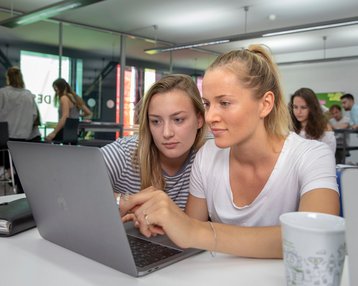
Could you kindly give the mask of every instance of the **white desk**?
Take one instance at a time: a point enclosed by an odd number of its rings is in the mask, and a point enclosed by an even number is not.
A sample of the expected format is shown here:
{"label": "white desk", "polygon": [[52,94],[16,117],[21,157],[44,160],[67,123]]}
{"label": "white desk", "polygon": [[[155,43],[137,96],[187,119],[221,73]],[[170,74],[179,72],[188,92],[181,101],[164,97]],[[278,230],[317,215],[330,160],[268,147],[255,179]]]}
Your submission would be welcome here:
{"label": "white desk", "polygon": [[[220,285],[265,286],[285,286],[284,266],[282,260],[270,260],[241,258],[220,254],[212,258],[209,252],[205,252],[172,265],[141,278],[134,278],[70,251],[49,242],[41,238],[36,228],[7,238],[0,237],[0,285],[8,285],[17,286],[30,285],[43,286],[47,285],[56,286],[70,285],[83,286],[104,285],[108,286],[129,285],[168,285],[172,286],[179,285],[195,285],[216,286]],[[348,286],[348,278],[347,267],[345,267],[341,286]],[[9,200],[20,195],[0,197],[0,202]]]}

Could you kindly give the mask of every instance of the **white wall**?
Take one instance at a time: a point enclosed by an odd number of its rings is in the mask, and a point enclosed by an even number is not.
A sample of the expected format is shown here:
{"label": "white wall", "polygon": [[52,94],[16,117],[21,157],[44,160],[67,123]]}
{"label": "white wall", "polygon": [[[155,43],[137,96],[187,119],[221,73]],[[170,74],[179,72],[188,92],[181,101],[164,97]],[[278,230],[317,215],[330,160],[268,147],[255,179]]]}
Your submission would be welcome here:
{"label": "white wall", "polygon": [[308,87],[312,89],[316,92],[336,92],[340,91],[353,94],[358,102],[358,60],[351,60],[349,61],[343,61],[309,64],[300,64],[283,66],[279,66],[281,74],[282,84],[287,100],[294,91],[302,87]]}
{"label": "white wall", "polygon": [[[308,87],[318,93],[323,92],[342,92],[354,94],[356,103],[358,103],[358,60],[342,60],[342,61],[322,63],[287,65],[278,66],[281,73],[282,85],[287,102],[288,102],[291,95],[298,89],[302,87]],[[351,151],[351,156],[347,158],[347,162],[358,162],[358,151]],[[358,138],[355,134],[351,136],[350,144],[353,145],[358,146]]]}

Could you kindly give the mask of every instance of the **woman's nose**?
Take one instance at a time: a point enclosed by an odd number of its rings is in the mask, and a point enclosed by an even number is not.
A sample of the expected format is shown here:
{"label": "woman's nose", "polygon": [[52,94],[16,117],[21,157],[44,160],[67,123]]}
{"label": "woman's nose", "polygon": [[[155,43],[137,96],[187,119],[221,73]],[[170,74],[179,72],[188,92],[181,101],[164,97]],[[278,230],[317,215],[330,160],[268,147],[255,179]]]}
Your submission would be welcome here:
{"label": "woman's nose", "polygon": [[166,138],[172,137],[174,134],[173,128],[172,127],[170,123],[165,123],[164,125],[163,132],[163,136]]}
{"label": "woman's nose", "polygon": [[211,106],[207,108],[205,112],[205,121],[209,124],[213,122],[218,120],[218,115],[214,108]]}

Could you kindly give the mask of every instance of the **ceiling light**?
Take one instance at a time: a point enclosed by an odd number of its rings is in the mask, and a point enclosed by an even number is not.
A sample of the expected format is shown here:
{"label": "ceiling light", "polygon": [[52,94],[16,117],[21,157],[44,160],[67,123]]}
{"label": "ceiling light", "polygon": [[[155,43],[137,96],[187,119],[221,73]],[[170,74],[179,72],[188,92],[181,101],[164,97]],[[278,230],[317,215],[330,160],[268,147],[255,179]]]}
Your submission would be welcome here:
{"label": "ceiling light", "polygon": [[328,24],[319,25],[294,29],[285,30],[274,32],[267,33],[263,34],[263,37],[275,36],[288,34],[304,32],[319,30],[333,28],[344,27],[342,26],[356,25],[358,24],[358,20],[354,20],[354,21],[345,22]]}
{"label": "ceiling light", "polygon": [[[246,33],[228,36],[222,38],[212,39],[203,40],[203,42],[188,43],[183,45],[179,45],[168,47],[159,47],[151,49],[143,50],[148,54],[157,54],[163,52],[173,51],[178,50],[218,44],[241,41],[245,40],[256,39],[263,37],[275,36],[302,32],[341,27],[353,25],[358,25],[358,17],[352,17],[350,18],[338,19],[334,20],[316,23],[286,27],[269,30],[257,31]],[[214,53],[214,51],[205,50],[208,52]]]}
{"label": "ceiling light", "polygon": [[0,23],[1,26],[12,28],[19,26],[26,25],[43,20],[49,18],[53,17],[62,13],[69,10],[89,5],[95,3],[100,2],[105,0],[65,0],[67,1],[62,1],[39,9],[25,14],[9,18],[2,21]]}
{"label": "ceiling light", "polygon": [[145,53],[152,55],[157,54],[162,52],[166,52],[179,50],[186,49],[195,48],[212,45],[227,43],[231,41],[228,39],[224,39],[226,40],[220,40],[210,41],[199,43],[187,44],[170,47],[164,48],[166,47],[159,48],[147,49],[146,48]]}

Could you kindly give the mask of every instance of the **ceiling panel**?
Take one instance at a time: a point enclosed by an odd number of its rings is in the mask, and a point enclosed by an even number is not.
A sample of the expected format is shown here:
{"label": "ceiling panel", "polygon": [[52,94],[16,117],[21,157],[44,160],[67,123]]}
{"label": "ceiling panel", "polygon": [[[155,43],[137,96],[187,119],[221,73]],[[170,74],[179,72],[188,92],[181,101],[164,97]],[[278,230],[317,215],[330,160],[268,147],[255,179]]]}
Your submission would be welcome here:
{"label": "ceiling panel", "polygon": [[[250,33],[326,21],[331,21],[351,17],[358,17],[358,0],[270,0],[195,0],[165,0],[107,0],[95,4],[65,12],[55,18],[65,22],[63,32],[63,42],[65,47],[80,50],[95,52],[110,58],[119,58],[120,33],[139,37],[140,38],[126,37],[127,56],[134,59],[145,60],[167,65],[172,61],[175,66],[202,70],[206,68],[218,53],[247,46],[253,43],[262,43],[269,46],[276,58],[295,61],[306,59],[309,52],[313,56],[323,54],[323,48],[326,56],[358,56],[358,25],[342,28],[338,28],[280,36],[237,41],[226,44],[208,46],[201,49],[189,49],[150,55],[146,54],[143,50],[158,47],[191,43],[233,36],[237,39]],[[58,42],[58,21],[42,21],[29,25],[12,29],[0,27],[1,41],[10,43],[23,40],[29,42],[56,46]],[[38,0],[0,0],[0,20],[31,11],[60,1]],[[151,39],[152,43],[145,40],[143,38]],[[322,37],[327,37],[325,42]]]}

